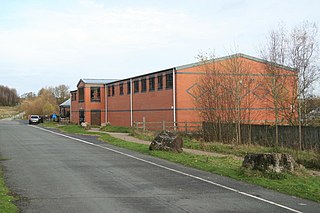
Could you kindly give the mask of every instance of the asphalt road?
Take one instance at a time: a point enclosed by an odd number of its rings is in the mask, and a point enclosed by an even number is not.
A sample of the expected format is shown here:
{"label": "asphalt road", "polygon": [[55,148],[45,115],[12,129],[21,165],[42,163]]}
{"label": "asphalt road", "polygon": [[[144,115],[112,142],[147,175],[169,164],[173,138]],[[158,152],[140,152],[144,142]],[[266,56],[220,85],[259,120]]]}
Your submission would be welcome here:
{"label": "asphalt road", "polygon": [[193,212],[319,212],[320,204],[286,195],[209,173],[196,170],[155,158],[105,144],[87,136],[74,136],[81,139],[75,139],[68,136],[57,135],[46,130],[40,129],[36,126],[30,126],[18,121],[0,121],[0,151],[1,163],[4,169],[6,182],[10,189],[21,197],[17,203],[22,212],[100,212]]}

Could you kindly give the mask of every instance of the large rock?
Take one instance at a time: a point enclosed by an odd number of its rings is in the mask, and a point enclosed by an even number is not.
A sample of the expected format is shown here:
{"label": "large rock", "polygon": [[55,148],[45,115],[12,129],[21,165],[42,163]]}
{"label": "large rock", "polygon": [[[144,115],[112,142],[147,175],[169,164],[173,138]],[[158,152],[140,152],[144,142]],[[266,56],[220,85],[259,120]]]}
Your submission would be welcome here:
{"label": "large rock", "polygon": [[162,131],[164,132],[159,133],[151,143],[149,147],[149,150],[153,150],[170,151],[179,152],[179,153],[183,151],[182,149],[183,145],[183,141],[180,136],[178,136],[171,132],[167,131]]}
{"label": "large rock", "polygon": [[263,154],[248,154],[246,155],[242,164],[243,167],[256,170],[265,171],[270,171],[278,173],[285,171],[293,172],[296,167],[297,169],[297,164],[293,158],[288,154],[276,153],[265,153]]}

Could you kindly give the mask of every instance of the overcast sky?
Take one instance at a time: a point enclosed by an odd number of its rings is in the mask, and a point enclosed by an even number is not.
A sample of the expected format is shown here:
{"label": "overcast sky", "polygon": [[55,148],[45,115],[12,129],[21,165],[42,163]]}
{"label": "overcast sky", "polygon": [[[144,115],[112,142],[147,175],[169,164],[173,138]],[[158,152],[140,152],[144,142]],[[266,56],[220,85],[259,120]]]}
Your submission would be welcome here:
{"label": "overcast sky", "polygon": [[320,26],[320,0],[201,0],[93,0],[0,0],[0,85],[5,85],[11,88],[16,88],[20,95],[27,92],[37,92],[43,87],[64,84],[69,85],[71,90],[76,89],[76,85],[81,78],[102,78],[117,79],[126,78],[185,64],[196,62],[196,57],[199,51],[209,52],[214,49],[217,56],[225,56],[232,50],[254,56],[259,56],[259,48],[265,41],[265,37],[271,29],[276,28],[279,22],[283,23],[289,28],[306,20],[313,22]]}

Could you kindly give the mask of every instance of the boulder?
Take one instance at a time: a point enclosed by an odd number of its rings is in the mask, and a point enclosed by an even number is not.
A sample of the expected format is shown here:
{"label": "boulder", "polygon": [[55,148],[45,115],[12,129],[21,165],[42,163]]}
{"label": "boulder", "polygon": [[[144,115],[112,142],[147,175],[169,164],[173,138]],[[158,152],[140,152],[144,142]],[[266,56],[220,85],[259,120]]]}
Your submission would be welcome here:
{"label": "boulder", "polygon": [[297,169],[297,164],[293,158],[288,154],[280,153],[265,153],[263,154],[248,154],[246,155],[242,164],[242,167],[255,170],[266,171],[270,171],[278,173],[285,171],[293,172],[296,167]]}
{"label": "boulder", "polygon": [[183,151],[182,149],[183,145],[183,141],[181,137],[171,132],[167,131],[161,131],[163,132],[159,133],[151,143],[149,147],[149,150],[153,150],[170,151],[177,152],[181,153]]}

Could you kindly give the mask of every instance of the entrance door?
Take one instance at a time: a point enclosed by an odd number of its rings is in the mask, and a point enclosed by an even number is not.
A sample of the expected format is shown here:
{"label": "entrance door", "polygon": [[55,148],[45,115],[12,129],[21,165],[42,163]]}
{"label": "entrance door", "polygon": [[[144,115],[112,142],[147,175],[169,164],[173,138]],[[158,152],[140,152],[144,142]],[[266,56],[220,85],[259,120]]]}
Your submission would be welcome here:
{"label": "entrance door", "polygon": [[79,113],[79,124],[82,124],[80,123],[85,122],[85,115],[84,110],[80,110]]}
{"label": "entrance door", "polygon": [[99,110],[92,110],[91,113],[91,125],[96,125],[100,126],[101,124],[101,111]]}

